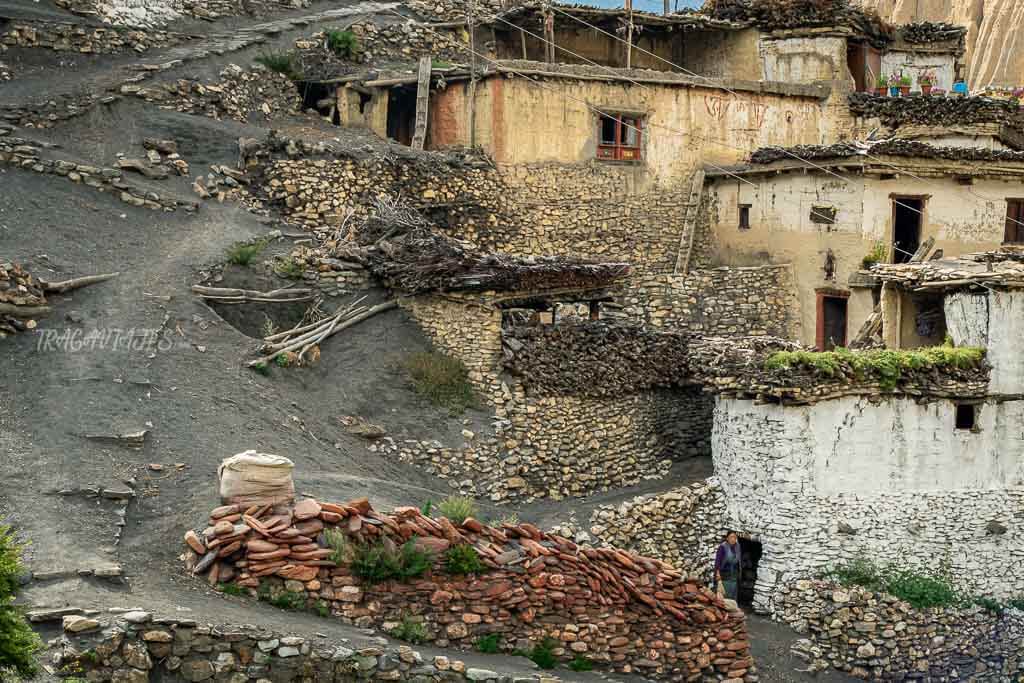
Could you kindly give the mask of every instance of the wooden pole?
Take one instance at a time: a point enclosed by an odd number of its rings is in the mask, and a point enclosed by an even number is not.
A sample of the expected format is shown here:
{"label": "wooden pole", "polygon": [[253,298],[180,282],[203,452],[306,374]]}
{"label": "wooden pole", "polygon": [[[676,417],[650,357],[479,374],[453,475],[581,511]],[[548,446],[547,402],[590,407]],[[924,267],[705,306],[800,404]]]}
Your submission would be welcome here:
{"label": "wooden pole", "polygon": [[475,148],[476,144],[476,109],[475,105],[477,84],[477,59],[475,47],[475,0],[469,0],[467,6],[468,10],[467,24],[468,24],[471,58],[470,78],[469,89],[469,126],[470,132],[469,139],[470,149]]}
{"label": "wooden pole", "polygon": [[632,0],[625,0],[625,5],[627,13],[627,18],[628,22],[627,31],[626,58],[626,67],[627,69],[631,68],[631,54],[633,30],[633,9]]}

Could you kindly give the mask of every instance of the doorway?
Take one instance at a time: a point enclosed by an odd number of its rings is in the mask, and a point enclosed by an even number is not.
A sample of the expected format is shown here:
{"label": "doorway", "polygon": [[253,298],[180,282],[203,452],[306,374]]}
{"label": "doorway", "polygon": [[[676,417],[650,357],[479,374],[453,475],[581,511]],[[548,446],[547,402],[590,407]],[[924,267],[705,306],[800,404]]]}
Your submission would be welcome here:
{"label": "doorway", "polygon": [[741,572],[737,595],[737,603],[743,608],[751,608],[753,604],[758,565],[763,553],[762,544],[758,541],[751,539],[740,537],[739,541],[741,552]]}
{"label": "doorway", "polygon": [[393,88],[389,91],[387,114],[387,136],[406,146],[411,146],[414,131],[416,110],[416,87],[401,86]]}
{"label": "doorway", "polygon": [[924,209],[924,199],[919,197],[907,197],[893,196],[892,200],[893,204],[893,244],[894,248],[893,263],[907,263],[920,246],[922,221]]}
{"label": "doorway", "polygon": [[848,310],[848,301],[849,293],[840,291],[829,290],[825,291],[818,291],[816,337],[816,345],[819,350],[824,351],[832,350],[837,347],[845,346],[847,342]]}

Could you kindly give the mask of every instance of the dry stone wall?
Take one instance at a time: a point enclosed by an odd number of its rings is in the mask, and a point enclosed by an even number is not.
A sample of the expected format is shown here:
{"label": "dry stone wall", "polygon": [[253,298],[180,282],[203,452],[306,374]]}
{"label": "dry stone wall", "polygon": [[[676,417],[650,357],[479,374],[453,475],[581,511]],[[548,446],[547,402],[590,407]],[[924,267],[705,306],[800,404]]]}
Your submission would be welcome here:
{"label": "dry stone wall", "polygon": [[[573,542],[524,523],[488,526],[470,517],[457,524],[444,517],[428,517],[415,507],[398,508],[391,514],[375,512],[365,498],[335,505],[305,498],[293,505],[225,505],[212,510],[207,529],[186,533],[186,568],[196,574],[205,574],[211,584],[232,582],[274,600],[283,595],[294,605],[326,611],[356,625],[395,629],[408,620],[421,624],[425,640],[444,647],[471,647],[482,635],[499,634],[502,648],[509,652],[549,638],[555,641],[554,655],[562,661],[585,655],[599,666],[627,673],[640,672],[665,681],[756,681],[742,612],[731,608],[699,581],[690,579],[665,562],[616,549],[580,548]],[[428,554],[426,570],[414,577],[373,582],[360,577],[352,547],[393,548],[410,545]],[[467,574],[454,571],[447,552],[459,546],[475,557],[480,568]]]}
{"label": "dry stone wall", "polygon": [[[422,683],[433,681],[483,681],[512,683],[513,677],[485,669],[468,667],[463,661],[442,656],[426,657],[409,646],[375,645],[356,647],[334,642],[322,636],[310,637],[289,635],[244,625],[199,625],[193,620],[154,617],[145,611],[124,611],[110,619],[71,614],[64,617],[65,632],[53,662],[61,672],[97,683],[145,683],[153,679],[168,682],[227,681],[238,683],[266,681],[285,683],[314,680],[320,683],[343,683],[355,680],[408,681]],[[515,683],[542,682],[545,676],[524,674],[514,677]]]}
{"label": "dry stone wall", "polygon": [[822,580],[800,580],[780,590],[780,619],[807,636],[793,648],[796,654],[806,659],[815,671],[832,667],[866,680],[925,680],[934,682],[965,681],[1000,683],[1019,681],[1024,673],[1024,612],[1009,609],[999,616],[980,607],[916,609],[892,596],[859,588],[844,588]]}
{"label": "dry stone wall", "polygon": [[619,547],[648,556],[663,558],[681,570],[710,583],[715,552],[726,531],[725,504],[722,490],[716,477],[662,493],[640,496],[616,505],[601,506],[592,513],[588,526],[568,523],[555,530],[583,543],[592,543],[599,547]]}
{"label": "dry stone wall", "polygon": [[311,0],[56,0],[57,5],[77,14],[95,17],[109,24],[139,28],[150,28],[161,27],[174,20],[184,18],[211,20],[232,16],[262,14],[273,11],[308,7]]}
{"label": "dry stone wall", "polygon": [[141,31],[85,26],[67,23],[35,22],[12,22],[6,26],[6,30],[0,33],[0,45],[11,47],[47,48],[57,51],[65,51],[86,54],[116,54],[130,51],[141,53],[153,47],[171,46],[190,40],[190,36],[162,31]]}

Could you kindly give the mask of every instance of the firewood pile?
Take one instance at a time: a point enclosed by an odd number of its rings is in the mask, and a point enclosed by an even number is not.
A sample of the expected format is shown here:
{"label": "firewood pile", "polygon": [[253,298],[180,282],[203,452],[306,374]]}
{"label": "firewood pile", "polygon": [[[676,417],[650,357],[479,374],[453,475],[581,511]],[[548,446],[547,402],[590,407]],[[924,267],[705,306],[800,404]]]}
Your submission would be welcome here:
{"label": "firewood pile", "polygon": [[923,21],[900,26],[900,34],[905,42],[913,44],[925,44],[950,41],[961,40],[966,36],[967,30],[965,26],[960,26],[944,22],[937,22]]}
{"label": "firewood pile", "polygon": [[894,28],[878,16],[853,5],[847,0],[708,0],[701,11],[715,19],[753,24],[766,31],[815,27],[849,27],[863,34],[876,45],[885,45],[893,39]]}
{"label": "firewood pile", "polygon": [[0,262],[0,337],[36,328],[36,318],[46,315],[49,311],[47,306],[43,285],[20,265],[7,262]]}
{"label": "firewood pile", "polygon": [[973,288],[1024,288],[1024,252],[1019,248],[1005,247],[997,251],[968,254],[953,258],[902,264],[877,264],[871,268],[870,274],[879,281],[892,283],[912,291],[936,291]]}
{"label": "firewood pile", "polygon": [[1002,123],[1017,129],[1024,129],[1024,113],[1016,102],[1009,100],[976,96],[972,97],[906,97],[896,98],[863,93],[853,93],[847,99],[853,116],[868,118],[878,118],[882,124],[890,128],[897,128],[902,125],[959,126],[982,123]]}
{"label": "firewood pile", "polygon": [[562,257],[531,257],[521,258],[481,251],[475,245],[440,234],[439,230],[414,209],[397,198],[376,198],[373,212],[362,221],[352,218],[350,239],[336,243],[333,255],[343,261],[360,263],[389,287],[411,294],[439,291],[514,291],[533,292],[548,289],[588,290],[606,287],[630,272],[629,264],[588,262]]}
{"label": "firewood pile", "polygon": [[979,162],[1024,162],[1024,152],[1006,149],[998,150],[975,147],[943,147],[912,140],[895,138],[876,142],[840,142],[829,145],[799,145],[787,148],[774,146],[760,148],[752,153],[750,160],[752,164],[767,164],[779,161],[788,161],[795,160],[794,155],[802,159],[841,159],[862,156],[869,162],[865,155],[878,156],[893,156]]}
{"label": "firewood pile", "polygon": [[533,395],[569,395],[603,397],[619,396],[660,386],[683,385],[690,382],[688,347],[688,334],[655,331],[644,328],[598,321],[575,325],[541,326],[518,326],[503,331],[504,363],[507,370],[521,378]]}

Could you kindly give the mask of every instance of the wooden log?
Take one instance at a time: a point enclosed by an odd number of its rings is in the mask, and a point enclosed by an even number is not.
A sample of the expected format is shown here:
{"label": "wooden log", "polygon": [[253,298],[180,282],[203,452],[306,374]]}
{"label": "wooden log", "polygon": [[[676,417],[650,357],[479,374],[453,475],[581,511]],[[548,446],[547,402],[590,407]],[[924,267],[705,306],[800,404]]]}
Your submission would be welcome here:
{"label": "wooden log", "polygon": [[46,316],[53,310],[48,306],[20,306],[12,304],[0,303],[0,315],[5,315],[14,318],[19,318],[26,319]]}
{"label": "wooden log", "polygon": [[313,298],[313,290],[306,288],[286,288],[263,292],[256,290],[251,290],[232,288],[218,288],[199,285],[192,285],[192,292],[204,299],[219,301],[223,303],[243,303],[250,302],[273,303],[287,303],[305,301]]}
{"label": "wooden log", "polygon": [[64,293],[71,290],[106,281],[119,276],[119,271],[114,273],[86,276],[62,281],[54,282],[39,281],[44,291],[50,293]]}

